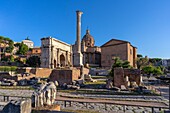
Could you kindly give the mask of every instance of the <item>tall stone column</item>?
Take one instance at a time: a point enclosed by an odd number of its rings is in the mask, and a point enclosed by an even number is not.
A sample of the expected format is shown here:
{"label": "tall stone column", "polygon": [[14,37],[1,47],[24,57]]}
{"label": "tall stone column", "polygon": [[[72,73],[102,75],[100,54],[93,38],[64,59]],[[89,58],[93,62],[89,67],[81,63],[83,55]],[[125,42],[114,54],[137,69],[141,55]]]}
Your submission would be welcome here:
{"label": "tall stone column", "polygon": [[78,53],[81,52],[81,41],[80,43],[81,37],[81,15],[84,13],[80,11],[76,11],[77,17],[77,34],[76,32],[77,36],[77,51]]}
{"label": "tall stone column", "polygon": [[70,66],[72,66],[73,62],[72,57],[73,59],[73,54],[71,52],[70,54]]}
{"label": "tall stone column", "polygon": [[54,38],[50,37],[50,42],[51,48],[50,46],[51,50],[51,62],[50,66],[51,64],[51,69],[55,68],[54,67],[54,62],[53,64],[54,60],[53,55],[54,57],[53,53],[53,49],[54,47],[52,41],[53,43],[53,39]]}
{"label": "tall stone column", "polygon": [[75,48],[76,50],[74,52],[74,56],[73,59],[74,57],[73,64],[75,67],[79,67],[83,65],[83,56],[81,52],[81,15],[84,13],[80,11],[76,11],[77,17],[77,31],[76,35],[77,33],[76,40]]}
{"label": "tall stone column", "polygon": [[68,67],[68,51],[66,51],[66,63],[65,63]]}
{"label": "tall stone column", "polygon": [[57,67],[60,67],[60,55],[59,57],[60,53],[60,49],[58,47],[57,52]]}

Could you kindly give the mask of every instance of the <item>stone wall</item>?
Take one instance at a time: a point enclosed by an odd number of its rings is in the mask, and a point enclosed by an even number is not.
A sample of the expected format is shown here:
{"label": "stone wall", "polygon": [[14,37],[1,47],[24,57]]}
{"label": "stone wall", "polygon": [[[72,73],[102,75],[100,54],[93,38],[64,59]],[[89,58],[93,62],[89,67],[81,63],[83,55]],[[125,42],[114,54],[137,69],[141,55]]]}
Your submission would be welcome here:
{"label": "stone wall", "polygon": [[124,43],[124,44],[109,46],[107,46],[101,47],[101,63],[102,67],[109,67],[109,69],[114,62],[113,57],[118,57],[122,60],[128,60],[127,51],[127,43]]}
{"label": "stone wall", "polygon": [[136,67],[136,61],[135,61],[137,57],[137,48],[135,48],[135,47],[131,45],[131,43],[126,41],[114,39],[112,39],[106,43],[105,44],[101,46],[101,66],[104,67],[108,67],[110,68],[114,62],[113,57],[118,57],[122,60],[124,61],[125,60],[129,61],[131,66]]}
{"label": "stone wall", "polygon": [[124,69],[124,75],[129,77],[129,81],[134,81],[138,84],[136,85],[140,85],[141,83],[141,79],[140,81],[141,77],[141,71],[138,69]]}
{"label": "stone wall", "polygon": [[[141,83],[141,73],[139,69],[127,69],[119,68],[115,68],[114,71],[114,86],[119,87],[120,89],[121,85],[123,85],[127,87],[127,82],[130,82],[128,83],[133,82],[137,82],[135,83],[139,86]],[[126,80],[127,78],[128,76],[128,81]]]}
{"label": "stone wall", "polygon": [[83,74],[84,74],[88,75],[89,73],[89,69],[87,68],[83,68]]}
{"label": "stone wall", "polygon": [[[17,73],[24,73],[26,72],[32,74],[30,75],[30,77],[34,77],[32,76],[31,75],[35,75],[33,76],[36,77],[45,78],[43,77],[48,78],[49,76],[50,80],[54,81],[58,81],[60,85],[61,84],[66,83],[68,84],[75,80],[78,80],[80,77],[80,68],[67,68],[55,69],[51,70],[53,69],[43,68],[21,68],[17,70]],[[83,74],[89,74],[89,69],[85,68],[83,68]],[[18,77],[18,79],[21,78],[23,77]],[[28,79],[29,77],[29,76],[27,77]]]}
{"label": "stone wall", "polygon": [[49,77],[50,73],[51,75],[52,69],[44,68],[38,68],[40,69],[36,69],[36,77],[39,77],[44,78]]}
{"label": "stone wall", "polygon": [[17,73],[25,73],[25,72],[36,75],[36,77],[41,77],[42,78],[49,77],[50,73],[51,75],[52,69],[46,68],[18,68],[17,71]]}
{"label": "stone wall", "polygon": [[20,100],[12,100],[5,106],[1,112],[2,113],[31,113],[32,108],[31,107],[31,99],[22,99]]}
{"label": "stone wall", "polygon": [[80,70],[78,69],[63,69],[65,70],[60,69],[56,69],[54,70],[53,70],[49,78],[50,78],[51,81],[58,81],[58,82],[60,85],[64,83],[70,84],[71,83],[73,82],[71,81],[78,80],[80,76]]}
{"label": "stone wall", "polygon": [[114,86],[119,87],[120,88],[122,84],[123,86],[125,83],[124,76],[124,72],[123,68],[115,68],[114,71]]}

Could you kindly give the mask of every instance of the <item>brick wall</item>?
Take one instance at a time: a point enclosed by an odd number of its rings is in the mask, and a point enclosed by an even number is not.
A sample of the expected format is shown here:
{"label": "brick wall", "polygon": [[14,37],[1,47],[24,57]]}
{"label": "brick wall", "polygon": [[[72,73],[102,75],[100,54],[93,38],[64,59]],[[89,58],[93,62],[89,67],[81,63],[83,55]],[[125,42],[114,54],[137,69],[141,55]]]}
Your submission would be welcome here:
{"label": "brick wall", "polygon": [[[79,79],[80,77],[80,69],[75,68],[67,69],[55,69],[51,70],[53,69],[43,68],[25,68],[21,69],[21,68],[17,70],[18,73],[22,73],[27,72],[31,74],[30,77],[34,77],[33,76],[42,78],[46,78],[50,77],[48,78],[52,81],[58,81],[60,85],[61,84],[65,83],[69,84],[73,81]],[[84,69],[84,74],[88,74],[89,72],[89,70],[85,68]],[[18,77],[18,79],[22,79],[22,77]],[[28,76],[27,78],[29,78]]]}
{"label": "brick wall", "polygon": [[44,78],[48,77],[49,77],[50,73],[51,75],[52,69],[46,68],[18,68],[17,71],[17,73],[25,73],[26,72],[32,74],[37,76],[35,77],[39,77],[43,78],[46,77]]}
{"label": "brick wall", "polygon": [[141,77],[141,71],[138,69],[127,69],[119,68],[115,68],[114,71],[114,86],[119,87],[120,89],[121,85],[125,85],[126,87],[125,78],[127,75],[129,78],[129,82],[136,82],[138,86],[139,85],[141,84],[141,79],[140,81]]}
{"label": "brick wall", "polygon": [[124,76],[124,72],[123,68],[115,68],[114,71],[114,86],[119,87],[120,88],[122,84],[123,86],[125,83]]}
{"label": "brick wall", "polygon": [[57,69],[53,70],[49,77],[51,81],[58,81],[60,85],[64,83],[70,84],[70,82],[71,84],[73,80],[77,80],[80,76],[80,70],[76,69],[72,70],[70,69],[66,70]]}
{"label": "brick wall", "polygon": [[127,54],[128,56],[127,51],[127,43],[125,43],[123,44],[111,46],[101,47],[101,63],[102,67],[111,67],[114,62],[113,57],[118,57],[122,60],[128,60]]}
{"label": "brick wall", "polygon": [[40,69],[36,69],[36,77],[46,78],[50,76],[49,75],[52,73],[52,69],[46,68],[38,68]]}

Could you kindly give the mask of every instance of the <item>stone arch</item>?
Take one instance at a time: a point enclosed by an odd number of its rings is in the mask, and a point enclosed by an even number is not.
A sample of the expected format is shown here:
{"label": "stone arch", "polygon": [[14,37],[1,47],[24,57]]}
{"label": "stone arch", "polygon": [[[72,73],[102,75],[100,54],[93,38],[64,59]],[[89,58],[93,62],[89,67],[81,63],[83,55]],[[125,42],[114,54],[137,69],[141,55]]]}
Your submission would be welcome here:
{"label": "stone arch", "polygon": [[58,67],[57,66],[57,63],[55,59],[54,60],[54,68]]}
{"label": "stone arch", "polygon": [[65,57],[62,53],[60,56],[60,63],[61,67],[65,66]]}

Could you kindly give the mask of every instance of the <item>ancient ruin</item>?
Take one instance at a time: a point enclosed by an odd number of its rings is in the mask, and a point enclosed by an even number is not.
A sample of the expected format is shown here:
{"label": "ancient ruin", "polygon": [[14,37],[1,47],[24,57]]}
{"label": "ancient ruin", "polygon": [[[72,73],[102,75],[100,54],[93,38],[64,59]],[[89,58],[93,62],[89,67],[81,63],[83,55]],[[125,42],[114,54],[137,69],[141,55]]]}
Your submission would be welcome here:
{"label": "ancient ruin", "polygon": [[17,100],[11,100],[3,109],[0,113],[31,113],[32,109],[31,104],[31,99],[21,99]]}
{"label": "ancient ruin", "polygon": [[47,38],[42,38],[41,41],[41,51],[42,49],[41,58],[41,67],[46,68],[51,68],[64,67],[71,66],[72,64],[72,46],[66,43],[51,37],[45,37]]}
{"label": "ancient ruin", "polygon": [[114,83],[113,85],[117,87],[121,88],[121,86],[125,86],[127,88],[133,86],[140,86],[142,81],[141,74],[140,70],[138,69],[124,69],[120,67],[121,68],[115,68],[114,71],[114,80],[113,84]]}
{"label": "ancient ruin", "polygon": [[40,85],[39,89],[35,92],[34,93],[32,99],[32,103],[34,107],[42,107],[46,105],[53,105],[55,101],[56,95],[57,93],[55,84],[52,82],[48,82],[50,83],[42,84]]}

